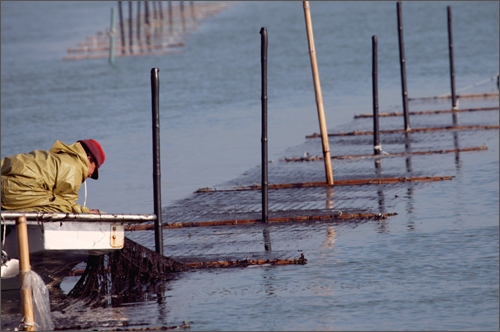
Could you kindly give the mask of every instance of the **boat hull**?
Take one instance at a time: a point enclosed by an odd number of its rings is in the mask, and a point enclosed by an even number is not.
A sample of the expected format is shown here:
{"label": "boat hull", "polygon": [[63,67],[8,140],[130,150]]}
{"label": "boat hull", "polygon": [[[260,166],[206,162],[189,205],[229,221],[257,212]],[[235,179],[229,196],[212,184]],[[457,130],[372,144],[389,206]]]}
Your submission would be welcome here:
{"label": "boat hull", "polygon": [[[102,255],[114,250],[123,248],[124,238],[124,227],[123,222],[97,222],[66,221],[62,222],[46,222],[42,224],[28,224],[28,237],[31,269],[41,276],[48,287],[57,287],[68,273],[77,264],[87,259],[91,255]],[[17,232],[15,225],[7,225],[7,234],[4,249],[11,259],[19,259],[18,249]],[[2,290],[20,288],[19,275],[9,278],[2,278]]]}

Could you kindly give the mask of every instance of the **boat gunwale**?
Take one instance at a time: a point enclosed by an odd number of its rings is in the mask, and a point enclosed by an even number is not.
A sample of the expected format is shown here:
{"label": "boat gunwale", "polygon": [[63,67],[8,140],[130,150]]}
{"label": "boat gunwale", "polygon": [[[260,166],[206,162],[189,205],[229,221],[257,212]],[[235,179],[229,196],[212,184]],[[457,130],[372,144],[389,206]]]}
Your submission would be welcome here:
{"label": "boat gunwale", "polygon": [[97,213],[71,213],[49,212],[25,211],[27,212],[19,211],[12,211],[2,210],[1,213],[2,224],[11,225],[15,224],[16,219],[21,216],[25,216],[27,219],[27,224],[37,224],[40,222],[78,222],[83,221],[110,222],[126,222],[139,223],[155,221],[157,218],[155,214],[119,214]]}

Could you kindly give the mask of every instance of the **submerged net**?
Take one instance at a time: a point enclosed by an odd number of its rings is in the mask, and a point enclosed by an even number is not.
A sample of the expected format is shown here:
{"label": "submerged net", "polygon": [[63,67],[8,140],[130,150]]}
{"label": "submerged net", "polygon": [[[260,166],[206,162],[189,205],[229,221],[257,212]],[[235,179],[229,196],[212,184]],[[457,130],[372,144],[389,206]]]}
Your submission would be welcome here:
{"label": "submerged net", "polygon": [[87,261],[87,265],[83,274],[75,286],[68,294],[69,297],[76,298],[94,306],[97,306],[111,296],[116,295],[122,295],[133,290],[140,292],[143,286],[154,284],[160,281],[170,280],[172,273],[184,271],[190,269],[187,265],[177,262],[172,259],[159,254],[125,237],[124,247],[120,250],[115,251],[104,255],[96,256],[90,256]]}

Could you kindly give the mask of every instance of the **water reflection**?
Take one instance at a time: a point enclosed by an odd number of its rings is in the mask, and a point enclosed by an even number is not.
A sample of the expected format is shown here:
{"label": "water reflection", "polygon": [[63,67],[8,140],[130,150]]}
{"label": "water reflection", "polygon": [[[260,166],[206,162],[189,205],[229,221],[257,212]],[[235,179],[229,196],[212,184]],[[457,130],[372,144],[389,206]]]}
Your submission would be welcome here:
{"label": "water reflection", "polygon": [[[460,159],[460,152],[456,150],[455,155],[455,163],[457,171],[460,171],[461,166]],[[460,148],[459,145],[458,132],[454,131],[456,132],[453,132],[454,144],[455,149],[457,149],[458,150]],[[453,113],[453,125],[457,125],[459,124],[458,117],[458,113],[454,112],[456,113]]]}
{"label": "water reflection", "polygon": [[334,227],[335,226],[328,226],[327,229],[326,239],[323,241],[322,246],[323,247],[327,249],[332,249],[334,248],[334,244],[336,240],[336,233]]}
{"label": "water reflection", "polygon": [[277,283],[275,273],[276,273],[276,269],[270,268],[264,268],[263,271],[261,285],[263,286],[265,293],[269,296],[275,296],[276,288],[273,286]]}
{"label": "water reflection", "polygon": [[[406,138],[405,143],[405,152],[411,152],[411,141],[410,136],[412,135],[408,132],[409,133],[405,133]],[[407,172],[411,173],[412,171],[411,155],[408,155],[407,159],[406,157],[406,162]]]}
{"label": "water reflection", "polygon": [[269,230],[268,228],[267,228],[263,230],[264,241],[264,245],[265,251],[272,251],[271,244],[271,240]]}
{"label": "water reflection", "polygon": [[[379,213],[385,213],[386,210],[385,205],[385,198],[383,190],[381,186],[382,185],[377,185],[378,204],[379,208]],[[375,170],[376,175],[380,175],[383,173],[382,168],[382,158],[376,158],[374,162]],[[386,221],[384,220],[380,220],[379,223],[379,227],[378,232],[381,233],[387,233],[388,231],[386,228]]]}
{"label": "water reflection", "polygon": [[333,209],[334,207],[334,203],[333,199],[334,193],[334,188],[332,187],[327,187],[326,190],[326,196],[327,196],[326,200],[326,204],[325,208],[328,209]]}
{"label": "water reflection", "polygon": [[375,172],[377,175],[381,175],[382,173],[382,166],[381,168],[382,159],[380,158],[376,158],[374,162],[375,168]]}

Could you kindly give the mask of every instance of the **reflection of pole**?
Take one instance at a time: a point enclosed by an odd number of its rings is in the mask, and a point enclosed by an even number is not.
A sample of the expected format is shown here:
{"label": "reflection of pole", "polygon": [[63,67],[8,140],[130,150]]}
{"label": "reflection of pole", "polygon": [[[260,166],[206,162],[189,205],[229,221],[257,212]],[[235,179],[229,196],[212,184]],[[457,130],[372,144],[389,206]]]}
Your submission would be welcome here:
{"label": "reflection of pole", "polygon": [[333,201],[334,191],[333,187],[327,187],[326,192],[327,199],[326,200],[326,209],[333,209],[334,207]]}
{"label": "reflection of pole", "polygon": [[157,68],[151,68],[151,93],[152,97],[153,139],[153,162],[154,196],[154,212],[156,216],[155,225],[155,244],[156,252],[163,255],[163,244],[161,202],[161,182],[160,149],[160,133],[159,110],[159,75],[158,77],[159,69]]}
{"label": "reflection of pole", "polygon": [[377,63],[378,59],[377,52],[377,36],[372,36],[372,83],[373,105],[373,114],[374,134],[374,138],[373,142],[374,148],[374,154],[378,155],[381,151],[379,136],[379,117],[378,94],[378,68]]}
{"label": "reflection of pole", "polygon": [[379,202],[379,212],[383,214],[385,213],[385,199],[383,190],[379,189],[378,188],[377,192],[379,199],[378,204]]}
{"label": "reflection of pole", "polygon": [[452,109],[454,110],[458,109],[455,90],[455,75],[454,70],[453,51],[452,30],[452,21],[451,6],[447,6],[448,20],[448,31],[449,47],[450,69],[451,85],[452,105]]}
{"label": "reflection of pole", "polygon": [[[405,147],[406,152],[411,152],[411,141],[410,136],[412,135],[408,132],[409,133],[405,133],[406,140]],[[406,159],[407,172],[412,172],[412,166],[411,159],[411,155],[409,155]]]}
{"label": "reflection of pole", "polygon": [[267,229],[263,230],[264,241],[265,251],[272,251],[271,245],[271,241],[270,236],[269,229],[265,228]]}
{"label": "reflection of pole", "polygon": [[403,106],[404,116],[404,129],[409,132],[410,129],[408,108],[408,97],[406,80],[405,59],[404,51],[403,32],[402,18],[401,7],[401,1],[397,1],[397,12],[398,28],[399,44],[400,66],[401,71],[402,91]]}
{"label": "reflection of pole", "polygon": [[318,70],[314,40],[310,12],[309,1],[303,1],[304,10],[309,47],[313,79],[315,88],[316,98],[321,136],[322,140],[324,161],[325,165],[326,181],[329,185],[333,185],[334,181],[332,173],[331,160],[328,136],[324,112],[322,95]]}
{"label": "reflection of pole", "polygon": [[262,135],[261,142],[262,176],[262,222],[268,222],[268,150],[267,127],[267,54],[268,42],[267,29],[263,26],[260,31],[261,35],[261,60],[262,82],[261,102],[262,104]]}
{"label": "reflection of pole", "polygon": [[35,331],[32,292],[32,287],[23,287],[25,283],[24,280],[26,273],[31,270],[30,263],[28,239],[27,228],[27,220],[25,216],[17,217],[16,225],[18,244],[20,271],[21,295],[22,317],[23,317],[22,321],[25,326],[25,331]]}
{"label": "reflection of pole", "polygon": [[114,63],[114,49],[115,31],[115,7],[111,8],[111,18],[110,35],[110,39],[109,58],[109,63],[113,65]]}

